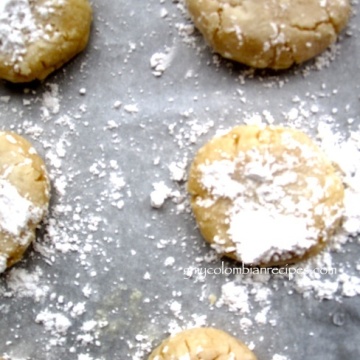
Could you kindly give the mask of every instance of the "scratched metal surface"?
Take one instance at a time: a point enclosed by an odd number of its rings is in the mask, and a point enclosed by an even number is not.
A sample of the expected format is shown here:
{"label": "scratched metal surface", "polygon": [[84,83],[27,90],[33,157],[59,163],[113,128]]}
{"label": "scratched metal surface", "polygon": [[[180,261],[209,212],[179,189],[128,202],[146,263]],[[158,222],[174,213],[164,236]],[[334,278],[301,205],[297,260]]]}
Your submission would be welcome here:
{"label": "scratched metal surface", "polygon": [[[161,209],[152,209],[149,198],[154,182],[163,181],[170,187],[184,193],[184,184],[175,184],[170,180],[168,164],[193,156],[196,150],[220,128],[227,128],[242,122],[248,114],[270,112],[277,122],[282,122],[294,106],[294,98],[298,97],[307,109],[316,104],[319,110],[299,126],[313,132],[317,116],[332,115],[346,133],[346,120],[353,117],[355,126],[360,123],[359,79],[360,63],[360,26],[358,14],[352,17],[347,31],[352,35],[343,34],[336,56],[327,67],[317,70],[309,63],[302,67],[279,73],[256,72],[242,83],[247,68],[224,61],[216,61],[198,32],[189,37],[196,42],[189,45],[179,29],[189,22],[176,1],[132,1],[110,0],[104,2],[93,0],[94,19],[90,43],[87,50],[41,84],[18,86],[1,83],[0,96],[11,96],[10,102],[0,102],[1,129],[18,131],[32,141],[47,163],[52,177],[53,191],[49,218],[56,222],[57,237],[53,234],[49,237],[49,225],[43,225],[37,240],[51,255],[30,249],[24,260],[14,267],[36,275],[35,284],[39,289],[39,297],[9,288],[9,271],[0,278],[0,353],[16,358],[37,359],[128,359],[147,358],[148,350],[168,335],[169,323],[185,327],[205,315],[204,324],[227,330],[247,343],[255,343],[255,352],[259,359],[271,359],[274,354],[281,354],[292,360],[313,359],[337,360],[341,358],[356,360],[360,359],[360,297],[321,301],[311,298],[305,299],[299,294],[288,295],[286,282],[274,280],[268,284],[272,291],[270,318],[277,321],[276,326],[255,324],[245,333],[239,325],[242,316],[223,307],[212,307],[207,299],[212,293],[219,298],[227,276],[209,276],[202,282],[184,278],[184,269],[197,265],[196,259],[210,252],[196,230],[194,220],[188,212],[177,212],[177,205],[168,200]],[[156,52],[166,53],[168,47],[172,53],[171,61],[161,77],[154,77],[149,59]],[[353,267],[360,254],[360,246],[355,242],[347,244],[344,252],[334,255],[334,261]],[[59,110],[44,117],[44,95],[50,91],[50,84],[58,85]],[[203,125],[214,120],[214,126],[194,143],[186,136],[194,130],[194,122]],[[61,323],[42,323],[40,314],[62,314],[71,324],[62,332]],[[112,172],[126,183],[116,188],[110,178]],[[215,261],[201,266],[221,267],[221,259]],[[57,190],[56,181],[67,186],[61,195]],[[128,113],[126,105],[137,105],[138,112]],[[170,306],[175,301],[182,305],[178,314]],[[169,256],[176,260],[171,267],[163,264]],[[125,203],[122,210],[113,205],[120,199]],[[259,311],[258,304],[252,304],[251,312]],[[121,101],[121,108],[114,108],[115,101]],[[79,94],[83,87],[87,94]]]}

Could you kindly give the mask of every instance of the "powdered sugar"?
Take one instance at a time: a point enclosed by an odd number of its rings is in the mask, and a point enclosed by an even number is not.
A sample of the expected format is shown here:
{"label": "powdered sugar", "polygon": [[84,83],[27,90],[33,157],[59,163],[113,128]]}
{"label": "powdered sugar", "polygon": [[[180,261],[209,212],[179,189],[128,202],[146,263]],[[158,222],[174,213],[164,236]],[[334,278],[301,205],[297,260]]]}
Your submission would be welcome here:
{"label": "powdered sugar", "polygon": [[153,70],[152,72],[155,77],[157,77],[161,76],[170,65],[174,57],[175,53],[175,48],[170,48],[172,49],[166,49],[166,52],[157,52],[152,55],[150,59],[150,65]]}
{"label": "powdered sugar", "polygon": [[16,188],[7,180],[0,179],[0,227],[20,241],[19,236],[27,227],[30,222],[37,223],[41,218],[44,212],[45,211],[37,207],[31,202],[20,195]]}
{"label": "powdered sugar", "polygon": [[36,318],[35,321],[39,323],[43,323],[46,331],[52,332],[51,334],[56,336],[59,340],[58,345],[62,344],[60,340],[62,335],[66,334],[68,330],[71,325],[71,321],[64,315],[60,313],[51,313],[45,310],[39,313]]}
{"label": "powdered sugar", "polygon": [[44,299],[48,293],[49,289],[46,285],[41,283],[41,279],[43,275],[42,269],[38,267],[33,271],[31,272],[25,269],[18,268],[14,268],[10,270],[7,276],[7,282],[9,290],[6,293],[7,296],[26,297],[34,298],[38,302]]}
{"label": "powdered sugar", "polygon": [[155,208],[160,208],[164,204],[166,199],[170,197],[172,193],[172,190],[167,186],[166,186],[164,182],[153,183],[154,190],[151,192],[150,197],[151,206]]}
{"label": "powdered sugar", "polygon": [[6,270],[7,266],[7,256],[6,256],[2,254],[0,254],[0,273],[4,272]]}
{"label": "powdered sugar", "polygon": [[32,11],[36,11],[37,14],[45,19],[48,13],[53,11],[53,4],[48,2],[34,10],[33,6],[29,0],[3,0],[0,9],[0,52],[8,56],[10,64],[13,64],[22,60],[24,55],[27,53],[27,46],[38,39],[46,36],[46,29],[39,24],[37,22]]}
{"label": "powdered sugar", "polygon": [[359,167],[360,159],[360,133],[358,132],[352,131],[347,139],[343,139],[333,128],[333,125],[322,122],[318,124],[318,136],[321,140],[321,144],[324,149],[331,159],[336,165],[341,172],[345,187],[344,202],[345,213],[342,228],[347,236],[356,236],[360,231],[360,210],[358,206],[360,199],[360,171]]}
{"label": "powdered sugar", "polygon": [[282,355],[276,354],[275,353],[271,359],[272,360],[288,360],[288,357]]}
{"label": "powdered sugar", "polygon": [[51,83],[53,84],[48,84],[49,91],[44,92],[42,99],[42,104],[41,108],[42,116],[45,120],[49,119],[52,115],[59,113],[60,109],[60,107],[59,86],[57,84]]}
{"label": "powdered sugar", "polygon": [[[288,215],[276,214],[263,210],[245,210],[235,214],[231,218],[229,229],[229,233],[230,237],[236,246],[236,252],[241,259],[247,264],[263,262],[267,263],[273,258],[279,256],[279,259],[283,259],[283,253],[295,253],[301,256],[309,247],[315,245],[317,240],[317,231],[308,231],[307,221],[306,219]],[[254,224],[261,224],[261,226],[254,226]]]}
{"label": "powdered sugar", "polygon": [[220,307],[220,306],[225,305],[229,307],[229,311],[235,312],[240,312],[240,314],[248,313],[250,309],[249,306],[249,292],[248,288],[244,285],[239,285],[233,282],[228,283],[223,285],[221,290],[222,294],[221,298],[216,305]]}

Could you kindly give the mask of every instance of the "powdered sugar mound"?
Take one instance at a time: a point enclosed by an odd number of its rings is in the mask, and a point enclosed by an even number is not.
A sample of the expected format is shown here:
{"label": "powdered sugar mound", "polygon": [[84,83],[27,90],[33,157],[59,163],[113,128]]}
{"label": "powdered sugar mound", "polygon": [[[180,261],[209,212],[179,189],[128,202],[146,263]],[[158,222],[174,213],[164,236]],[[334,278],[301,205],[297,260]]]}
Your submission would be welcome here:
{"label": "powdered sugar mound", "polygon": [[[259,210],[253,211],[242,211],[234,215],[231,219],[229,230],[229,234],[231,238],[235,243],[237,252],[245,263],[259,263],[260,261],[269,262],[274,254],[280,254],[285,251],[300,254],[316,243],[316,239],[313,238],[313,232],[309,233],[306,219],[293,216],[278,214],[273,214],[264,210]],[[253,225],[255,224],[262,224],[258,227]],[[255,243],[256,247],[251,245]]]}
{"label": "powdered sugar mound", "polygon": [[48,88],[50,89],[43,94],[41,110],[43,119],[46,120],[50,119],[51,115],[54,115],[59,113],[60,109],[59,84],[48,84]]}
{"label": "powdered sugar mound", "polygon": [[196,41],[197,37],[195,35],[195,27],[193,24],[185,23],[177,23],[175,26],[183,42],[189,45],[194,48],[195,46],[196,48]]}
{"label": "powdered sugar mound", "polygon": [[339,283],[342,285],[341,295],[345,296],[346,297],[351,297],[355,296],[360,295],[360,277],[348,275],[349,274],[341,274],[338,278]]}
{"label": "powdered sugar mound", "polygon": [[270,359],[273,360],[289,360],[288,357],[287,357],[283,355],[278,354],[274,354],[272,358]]}
{"label": "powdered sugar mound", "polygon": [[35,322],[39,323],[43,325],[46,331],[50,333],[52,337],[50,341],[52,345],[62,345],[65,343],[66,339],[64,335],[66,335],[68,331],[72,324],[70,320],[64,315],[60,313],[53,313],[47,310],[43,310],[36,317]]}
{"label": "powdered sugar mound", "polygon": [[20,195],[15,187],[8,181],[0,179],[0,228],[17,238],[21,241],[20,235],[27,227],[30,222],[37,223],[45,211],[40,208],[36,207],[33,203]]}
{"label": "powdered sugar mound", "polygon": [[244,314],[249,313],[250,308],[249,307],[249,292],[248,288],[244,285],[239,285],[234,282],[230,282],[223,285],[222,288],[222,294],[220,299],[217,304],[217,306],[227,305],[230,311],[235,312],[239,312],[240,314]]}
{"label": "powdered sugar mound", "polygon": [[124,202],[123,197],[124,199],[123,189],[125,188],[126,184],[125,180],[123,176],[117,172],[114,171],[110,173],[110,190],[107,194],[105,193],[104,195],[109,197],[113,206],[121,210],[124,206]]}
{"label": "powdered sugar mound", "polygon": [[164,52],[157,52],[152,55],[150,59],[150,65],[153,70],[152,72],[155,77],[160,77],[170,65],[175,55],[175,48],[169,48]]}
{"label": "powdered sugar mound", "polygon": [[137,334],[135,338],[135,343],[128,341],[128,345],[130,349],[135,348],[135,353],[132,357],[132,360],[143,360],[146,355],[149,354],[152,349],[152,344],[149,340],[147,335]]}
{"label": "powdered sugar mound", "polygon": [[214,121],[210,120],[205,122],[200,122],[199,120],[190,118],[193,116],[193,110],[191,108],[181,114],[185,121],[183,126],[178,123],[173,123],[168,126],[169,134],[173,136],[176,143],[181,150],[196,143],[201,136],[206,134],[214,125]]}
{"label": "powdered sugar mound", "polygon": [[160,208],[164,205],[166,198],[167,200],[170,196],[171,198],[172,191],[169,187],[165,185],[165,183],[161,181],[162,182],[153,183],[154,190],[151,192],[150,197],[151,206],[154,208]]}
{"label": "powdered sugar mound", "polygon": [[139,112],[139,108],[137,104],[126,104],[125,106],[124,104],[124,109],[127,113],[134,114]]}
{"label": "powdered sugar mound", "polygon": [[98,340],[99,336],[99,329],[106,327],[108,325],[107,322],[99,322],[95,320],[88,320],[83,323],[80,329],[81,330],[79,334],[77,335],[76,340],[81,346],[89,346],[90,344],[94,344],[98,346],[102,343]]}
{"label": "powdered sugar mound", "polygon": [[255,320],[257,324],[263,325],[267,324],[268,320],[267,316],[270,309],[270,306],[266,306],[255,315]]}
{"label": "powdered sugar mound", "polygon": [[303,275],[295,281],[295,288],[298,292],[308,296],[312,293],[320,300],[327,299],[333,299],[337,293],[339,286],[337,281],[325,280],[318,278],[312,278],[312,276],[307,276]]}
{"label": "powdered sugar mound", "polygon": [[175,162],[171,162],[169,166],[170,175],[170,179],[177,182],[181,182],[186,180],[187,176],[186,172],[187,160],[185,157],[182,161]]}
{"label": "powdered sugar mound", "polygon": [[[173,203],[180,204],[179,207],[180,208],[185,198],[185,195],[180,193],[178,190],[175,190],[166,185],[164,181],[160,181],[152,183],[154,190],[150,194],[150,203],[152,207],[158,209],[162,207],[167,199],[172,199]],[[185,175],[184,171],[177,165],[175,165],[176,169],[170,166],[169,168],[171,175],[172,180],[177,182],[181,181]]]}
{"label": "powdered sugar mound", "polygon": [[240,325],[242,329],[246,333],[256,325],[263,325],[270,324],[275,327],[276,321],[271,318],[273,290],[271,288],[271,277],[264,272],[261,274],[252,273],[250,268],[237,268],[243,271],[242,275],[237,275],[234,279],[227,282],[221,287],[221,296],[215,305],[219,308],[222,307],[226,307],[230,312],[234,313],[240,317]]}
{"label": "powdered sugar mound", "polygon": [[35,271],[31,272],[25,269],[19,268],[14,268],[9,271],[6,278],[8,287],[10,291],[7,292],[7,296],[28,297],[32,297],[36,302],[43,300],[49,291],[49,287],[41,283],[41,278],[43,274],[42,270],[38,267]]}
{"label": "powdered sugar mound", "polygon": [[254,324],[252,320],[246,317],[242,317],[239,322],[241,330],[246,334],[248,334],[249,330],[253,327],[253,323]]}
{"label": "powdered sugar mound", "polygon": [[77,360],[94,360],[94,358],[88,354],[78,354]]}

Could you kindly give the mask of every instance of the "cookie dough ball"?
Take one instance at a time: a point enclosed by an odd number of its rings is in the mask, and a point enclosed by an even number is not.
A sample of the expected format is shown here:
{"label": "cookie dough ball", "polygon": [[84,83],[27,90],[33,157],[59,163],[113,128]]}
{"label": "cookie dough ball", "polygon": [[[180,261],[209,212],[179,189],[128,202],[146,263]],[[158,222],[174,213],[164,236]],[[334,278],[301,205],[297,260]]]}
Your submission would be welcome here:
{"label": "cookie dough ball", "polygon": [[45,216],[47,212],[49,202],[50,186],[44,163],[30,143],[20,136],[14,133],[8,132],[0,132],[0,273],[21,259],[24,253],[35,237],[35,231],[37,226]]}
{"label": "cookie dough ball", "polygon": [[349,0],[226,0],[186,0],[191,15],[196,26],[214,50],[226,58],[237,61],[256,68],[262,68],[285,69],[296,63],[301,63],[321,53],[336,40],[337,36],[347,23],[350,12]]}
{"label": "cookie dough ball", "polygon": [[0,7],[0,78],[13,82],[28,82],[36,79],[43,80],[51,73],[60,67],[84,49],[88,41],[92,16],[92,12],[88,0],[1,0]]}
{"label": "cookie dough ball", "polygon": [[318,253],[324,246],[339,224],[343,214],[343,203],[344,191],[342,182],[328,158],[310,138],[302,132],[294,129],[278,127],[238,126],[225,135],[213,139],[199,150],[191,166],[188,184],[192,208],[201,233],[206,240],[221,254],[250,265],[279,265],[296,262]]}
{"label": "cookie dough ball", "polygon": [[149,360],[179,360],[183,359],[192,360],[196,360],[200,359],[207,360],[256,360],[255,356],[246,345],[241,342],[224,331],[212,328],[194,328],[182,332],[168,338],[150,354]]}

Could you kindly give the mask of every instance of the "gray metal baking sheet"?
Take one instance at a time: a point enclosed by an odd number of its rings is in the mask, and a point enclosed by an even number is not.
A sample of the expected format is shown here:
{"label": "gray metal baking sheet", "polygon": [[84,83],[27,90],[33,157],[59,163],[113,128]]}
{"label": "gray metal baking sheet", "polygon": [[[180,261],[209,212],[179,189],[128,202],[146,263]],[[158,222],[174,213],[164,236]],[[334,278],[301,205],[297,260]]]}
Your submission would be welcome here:
{"label": "gray metal baking sheet", "polygon": [[[0,107],[1,129],[17,131],[30,140],[46,161],[52,181],[52,198],[49,217],[38,233],[37,240],[23,261],[0,277],[0,353],[15,359],[134,359],[146,359],[151,349],[173,331],[193,326],[215,326],[231,333],[252,347],[259,360],[321,360],[360,360],[360,297],[339,295],[328,298],[294,291],[288,279],[276,277],[261,285],[251,284],[247,287],[248,310],[221,302],[223,284],[239,281],[234,274],[226,274],[186,277],[184,269],[234,267],[238,265],[215,257],[200,236],[188,207],[184,181],[174,181],[171,164],[185,171],[197,149],[219,130],[230,128],[256,115],[282,124],[291,123],[314,135],[319,119],[333,118],[340,133],[347,135],[349,119],[354,130],[360,123],[360,27],[358,2],[354,2],[350,23],[332,50],[305,65],[281,72],[255,71],[222,59],[211,52],[198,32],[194,31],[181,2],[166,0],[127,1],[117,0],[98,1],[93,0],[94,17],[90,43],[85,51],[43,82],[20,86],[2,82],[0,88]],[[359,278],[360,244],[356,238],[331,255],[334,265]],[[155,185],[162,182],[170,189],[164,204],[158,209],[151,206],[150,197]],[[266,295],[263,300],[255,298],[257,293]],[[164,60],[163,68],[154,68]]]}

